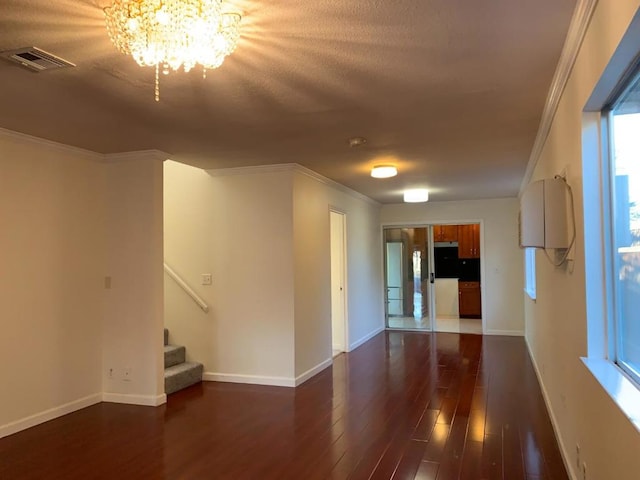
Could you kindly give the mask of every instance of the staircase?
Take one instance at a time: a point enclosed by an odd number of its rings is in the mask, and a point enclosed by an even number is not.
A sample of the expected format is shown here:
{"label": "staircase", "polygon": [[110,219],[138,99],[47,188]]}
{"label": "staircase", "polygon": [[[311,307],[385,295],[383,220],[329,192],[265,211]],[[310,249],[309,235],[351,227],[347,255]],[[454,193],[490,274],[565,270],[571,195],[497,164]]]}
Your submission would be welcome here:
{"label": "staircase", "polygon": [[185,346],[169,345],[168,340],[169,332],[165,327],[164,332],[164,365],[165,369],[164,373],[165,393],[170,394],[200,382],[202,381],[203,367],[201,363],[185,362]]}

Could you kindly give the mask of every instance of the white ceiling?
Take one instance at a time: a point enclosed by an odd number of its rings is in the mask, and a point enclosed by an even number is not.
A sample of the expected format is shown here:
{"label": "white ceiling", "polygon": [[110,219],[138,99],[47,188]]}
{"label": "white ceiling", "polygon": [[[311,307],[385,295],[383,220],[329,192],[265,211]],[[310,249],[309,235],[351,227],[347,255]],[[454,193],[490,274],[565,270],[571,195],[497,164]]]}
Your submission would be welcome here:
{"label": "white ceiling", "polygon": [[[209,72],[205,81],[198,71],[161,77],[161,101],[154,102],[154,69],[138,67],[133,60],[117,52],[106,35],[102,9],[110,0],[0,0],[0,51],[34,45],[77,64],[76,68],[33,73],[6,61],[0,62],[0,127],[104,153],[156,149],[171,153],[171,158],[208,169],[296,162],[383,203],[401,202],[401,190],[407,187],[429,187],[432,201],[516,196],[523,176],[576,0],[313,0],[238,0],[230,10],[243,10],[242,35],[238,48],[219,69]],[[367,173],[376,162],[398,164],[399,176],[385,180],[372,179]],[[348,137],[366,136],[368,144],[351,149]]]}

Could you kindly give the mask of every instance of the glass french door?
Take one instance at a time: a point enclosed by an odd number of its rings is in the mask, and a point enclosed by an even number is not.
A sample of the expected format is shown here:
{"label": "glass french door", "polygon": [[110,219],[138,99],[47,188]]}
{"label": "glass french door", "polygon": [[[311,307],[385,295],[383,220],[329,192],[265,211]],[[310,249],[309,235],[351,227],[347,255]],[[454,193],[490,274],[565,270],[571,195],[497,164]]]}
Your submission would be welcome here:
{"label": "glass french door", "polygon": [[434,298],[433,293],[433,233],[431,226],[396,228],[384,228],[386,326],[390,328],[431,331],[433,327]]}

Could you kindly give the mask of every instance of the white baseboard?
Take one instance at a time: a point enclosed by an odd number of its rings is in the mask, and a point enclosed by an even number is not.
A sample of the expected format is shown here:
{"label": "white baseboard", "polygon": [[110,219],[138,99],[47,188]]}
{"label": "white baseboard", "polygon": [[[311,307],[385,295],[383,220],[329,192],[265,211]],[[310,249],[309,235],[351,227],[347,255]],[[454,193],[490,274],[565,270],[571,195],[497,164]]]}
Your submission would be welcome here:
{"label": "white baseboard", "polygon": [[102,396],[99,392],[74,401],[47,410],[4,425],[0,427],[0,438],[2,438],[51,420],[73,412],[96,404],[102,402]]}
{"label": "white baseboard", "polygon": [[574,462],[569,460],[571,458],[565,446],[559,433],[559,429],[556,417],[550,403],[549,397],[534,355],[533,355],[527,338],[525,336],[525,343],[527,347],[528,353],[533,365],[536,376],[539,383],[545,404],[550,417],[556,440],[559,446],[562,458],[566,469],[571,479],[572,480],[580,480],[573,468]]}
{"label": "white baseboard", "polygon": [[491,329],[484,332],[484,335],[506,336],[519,336],[523,337],[525,333],[523,330],[499,330]]}
{"label": "white baseboard", "polygon": [[329,358],[295,378],[289,377],[276,377],[255,375],[235,374],[228,374],[212,372],[205,372],[203,375],[203,381],[211,381],[259,385],[287,387],[294,387],[298,386],[328,367],[333,364],[333,359]]}
{"label": "white baseboard", "polygon": [[102,397],[102,402],[147,406],[158,406],[166,403],[166,394],[156,395],[142,395],[124,394],[103,392]]}
{"label": "white baseboard", "polygon": [[348,352],[350,352],[354,350],[369,340],[385,330],[385,329],[384,325],[371,332],[358,340],[354,342],[349,345]]}
{"label": "white baseboard", "polygon": [[205,372],[203,375],[203,381],[211,381],[248,384],[273,386],[292,387],[296,387],[296,382],[295,378],[289,377],[276,377],[253,375],[233,374],[229,374],[210,372]]}
{"label": "white baseboard", "polygon": [[295,386],[298,386],[322,371],[332,365],[334,359],[330,358],[312,368],[295,378]]}

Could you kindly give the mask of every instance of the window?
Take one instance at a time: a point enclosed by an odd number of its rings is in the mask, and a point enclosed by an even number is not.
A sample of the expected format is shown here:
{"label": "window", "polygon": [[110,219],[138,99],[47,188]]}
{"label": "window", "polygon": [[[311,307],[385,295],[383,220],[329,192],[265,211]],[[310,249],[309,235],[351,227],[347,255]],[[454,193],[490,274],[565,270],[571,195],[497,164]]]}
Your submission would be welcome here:
{"label": "window", "polygon": [[610,331],[614,334],[610,340],[610,358],[640,385],[640,68],[636,68],[635,72],[624,85],[621,93],[612,102],[608,111],[610,150],[608,165],[608,189],[610,193],[608,211],[610,240],[608,245],[610,262],[609,269],[611,292],[613,303]]}
{"label": "window", "polygon": [[532,247],[526,247],[525,250],[525,291],[532,300],[536,300],[536,249]]}

